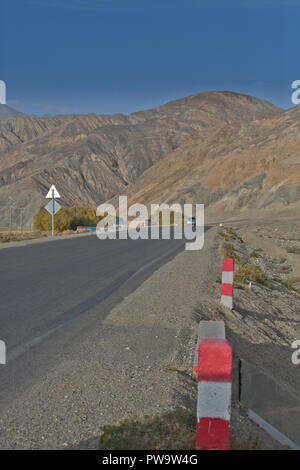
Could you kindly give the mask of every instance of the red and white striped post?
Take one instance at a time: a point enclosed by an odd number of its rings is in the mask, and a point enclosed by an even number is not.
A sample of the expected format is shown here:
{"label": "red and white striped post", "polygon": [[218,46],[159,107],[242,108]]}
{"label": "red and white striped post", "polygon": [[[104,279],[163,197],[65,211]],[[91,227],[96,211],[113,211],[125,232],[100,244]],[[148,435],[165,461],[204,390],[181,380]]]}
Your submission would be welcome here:
{"label": "red and white striped post", "polygon": [[196,450],[230,450],[230,428],[231,406],[232,374],[232,346],[226,340],[218,339],[206,339],[201,342],[199,346],[199,355],[197,372],[198,384],[197,411],[196,440]]}
{"label": "red and white striped post", "polygon": [[233,307],[233,293],[234,271],[234,258],[223,258],[222,281],[222,285],[221,302],[223,305],[231,310]]}

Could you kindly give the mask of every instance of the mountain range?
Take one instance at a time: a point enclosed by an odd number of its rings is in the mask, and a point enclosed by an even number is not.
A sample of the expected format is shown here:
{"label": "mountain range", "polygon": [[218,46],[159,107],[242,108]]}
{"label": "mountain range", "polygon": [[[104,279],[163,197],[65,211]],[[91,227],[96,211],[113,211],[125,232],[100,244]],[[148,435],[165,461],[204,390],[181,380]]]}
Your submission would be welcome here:
{"label": "mountain range", "polygon": [[293,211],[300,208],[300,191],[300,107],[285,111],[266,101],[237,93],[212,91],[189,96],[152,109],[125,115],[121,114],[109,115],[65,115],[43,118],[22,115],[0,121],[0,220],[7,218],[9,207],[24,208],[24,220],[30,222],[37,211],[46,203],[45,196],[51,184],[55,183],[65,205],[96,205],[108,200],[115,201],[116,196],[128,194],[130,202],[150,203],[177,202],[204,203],[212,216],[243,216],[243,214],[262,213],[266,210]]}
{"label": "mountain range", "polygon": [[21,116],[23,114],[20,112],[15,110],[7,105],[4,104],[0,104],[0,120],[17,117],[17,116]]}

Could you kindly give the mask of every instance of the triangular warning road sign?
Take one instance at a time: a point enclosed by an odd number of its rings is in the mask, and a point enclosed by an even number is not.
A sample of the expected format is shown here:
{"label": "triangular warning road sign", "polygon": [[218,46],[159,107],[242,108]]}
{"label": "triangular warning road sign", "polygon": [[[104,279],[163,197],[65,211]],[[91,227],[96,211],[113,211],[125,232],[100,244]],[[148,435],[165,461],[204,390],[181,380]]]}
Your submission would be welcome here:
{"label": "triangular warning road sign", "polygon": [[[54,185],[52,185],[46,197],[47,198],[52,198],[52,194],[54,197],[55,198],[60,198],[60,195]],[[53,191],[54,189],[54,193],[53,195]]]}

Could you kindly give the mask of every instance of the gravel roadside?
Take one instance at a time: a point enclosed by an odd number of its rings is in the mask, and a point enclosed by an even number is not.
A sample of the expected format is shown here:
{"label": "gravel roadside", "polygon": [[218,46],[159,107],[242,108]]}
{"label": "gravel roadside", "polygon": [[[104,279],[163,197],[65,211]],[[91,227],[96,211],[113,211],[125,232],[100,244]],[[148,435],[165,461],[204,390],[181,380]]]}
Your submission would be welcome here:
{"label": "gravel roadside", "polygon": [[[92,333],[82,332],[80,339],[63,361],[47,373],[43,380],[24,392],[10,407],[3,411],[0,421],[0,447],[14,449],[96,449],[100,426],[108,424],[115,424],[126,417],[152,415],[157,412],[182,407],[195,410],[196,398],[196,384],[190,377],[197,336],[197,322],[203,318],[213,319],[224,315],[219,305],[220,285],[215,282],[220,275],[220,243],[216,228],[212,228],[205,233],[205,246],[200,252],[185,251],[159,269],[137,289],[114,307],[104,321],[99,321]],[[234,407],[233,414],[233,427],[245,442],[250,438],[263,442],[265,448],[278,447],[265,433],[247,419],[243,412]],[[229,317],[229,332],[235,324],[234,348],[241,334],[241,342],[248,341],[241,316],[236,319]],[[254,335],[250,340],[256,342]]]}

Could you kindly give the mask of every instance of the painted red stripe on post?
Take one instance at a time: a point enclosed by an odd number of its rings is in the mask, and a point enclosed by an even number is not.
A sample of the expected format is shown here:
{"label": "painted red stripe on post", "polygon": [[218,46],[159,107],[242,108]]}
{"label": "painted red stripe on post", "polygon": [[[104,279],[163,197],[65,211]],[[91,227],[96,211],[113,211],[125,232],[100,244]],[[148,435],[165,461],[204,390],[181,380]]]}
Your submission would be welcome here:
{"label": "painted red stripe on post", "polygon": [[223,283],[222,286],[222,290],[221,294],[225,296],[229,296],[232,297],[233,295],[233,284]]}
{"label": "painted red stripe on post", "polygon": [[230,450],[230,421],[220,418],[210,418],[204,417],[197,420],[196,431],[196,450]]}
{"label": "painted red stripe on post", "polygon": [[218,382],[231,382],[232,378],[232,347],[228,341],[220,339],[206,339],[201,342],[199,346],[198,363],[197,371],[198,381],[202,380]]}
{"label": "painted red stripe on post", "polygon": [[231,310],[232,310],[233,304],[233,287],[234,265],[234,259],[232,258],[224,258],[223,261],[222,282],[222,286],[221,303],[227,308]]}
{"label": "painted red stripe on post", "polygon": [[223,271],[227,271],[233,272],[234,270],[234,259],[232,258],[224,258],[223,261]]}
{"label": "painted red stripe on post", "polygon": [[199,353],[197,373],[198,383],[197,412],[196,439],[196,450],[206,449],[209,450],[226,450],[230,449],[230,426],[231,404],[232,372],[232,347],[229,342],[223,339],[205,339],[199,345]]}

